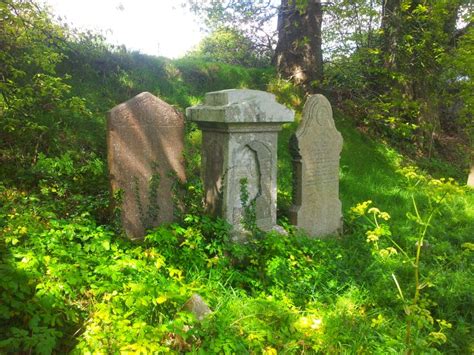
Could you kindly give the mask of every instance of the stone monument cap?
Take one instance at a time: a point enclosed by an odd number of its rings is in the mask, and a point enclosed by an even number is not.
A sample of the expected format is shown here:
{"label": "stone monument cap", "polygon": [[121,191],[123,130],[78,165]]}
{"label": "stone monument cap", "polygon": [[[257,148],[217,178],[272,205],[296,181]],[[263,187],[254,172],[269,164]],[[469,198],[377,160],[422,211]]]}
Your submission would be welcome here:
{"label": "stone monument cap", "polygon": [[187,108],[186,113],[187,117],[191,120],[199,122],[241,123],[278,123],[293,122],[294,118],[294,112],[283,105],[276,102],[275,95],[263,91],[244,89],[232,89],[206,93],[204,103],[205,104]]}

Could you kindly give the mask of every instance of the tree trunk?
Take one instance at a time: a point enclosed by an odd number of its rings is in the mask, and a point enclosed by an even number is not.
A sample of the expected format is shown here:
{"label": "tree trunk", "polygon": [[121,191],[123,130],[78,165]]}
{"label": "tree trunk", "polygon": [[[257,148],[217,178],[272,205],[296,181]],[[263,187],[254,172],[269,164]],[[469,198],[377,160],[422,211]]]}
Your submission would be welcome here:
{"label": "tree trunk", "polygon": [[308,92],[314,93],[318,82],[323,80],[323,66],[321,29],[322,21],[322,6],[320,0],[307,0],[307,5],[299,7],[296,4],[296,0],[282,0],[279,11],[278,26],[278,41],[275,53],[275,63],[279,74],[284,78],[288,79],[301,86]]}
{"label": "tree trunk", "polygon": [[401,18],[401,0],[383,0],[382,5],[382,19],[381,26],[383,33],[382,53],[384,56],[384,67],[389,70],[397,68],[397,48],[400,34]]}

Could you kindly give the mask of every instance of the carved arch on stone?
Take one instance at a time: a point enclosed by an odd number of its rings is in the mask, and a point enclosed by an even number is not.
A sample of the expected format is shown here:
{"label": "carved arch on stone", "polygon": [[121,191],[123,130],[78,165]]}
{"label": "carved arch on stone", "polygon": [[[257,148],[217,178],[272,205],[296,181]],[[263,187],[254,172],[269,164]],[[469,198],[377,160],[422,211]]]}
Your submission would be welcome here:
{"label": "carved arch on stone", "polygon": [[335,124],[333,118],[333,114],[331,106],[328,100],[322,95],[316,94],[318,95],[311,95],[307,100],[304,106],[303,111],[302,120],[296,134],[299,138],[308,134],[311,135],[316,133],[312,131],[317,127],[314,122],[322,128],[326,128],[332,130],[336,130]]}
{"label": "carved arch on stone", "polygon": [[264,222],[271,219],[271,209],[272,197],[271,193],[272,185],[272,151],[268,145],[260,141],[252,141],[241,144],[237,150],[236,163],[232,168],[233,178],[229,181],[233,181],[234,199],[232,218],[234,224],[240,224],[242,216],[242,208],[240,198],[240,179],[244,177],[249,178],[249,183],[248,187],[250,198],[249,202],[255,202],[256,206],[257,222],[258,227],[265,227],[268,223]]}
{"label": "carved arch on stone", "polygon": [[262,224],[267,218],[272,218],[271,213],[272,195],[271,191],[272,187],[271,185],[273,176],[273,170],[272,151],[268,145],[260,141],[253,141],[246,144],[246,146],[256,153],[257,165],[259,172],[259,181],[258,192],[255,198],[257,213],[257,226],[260,220]]}

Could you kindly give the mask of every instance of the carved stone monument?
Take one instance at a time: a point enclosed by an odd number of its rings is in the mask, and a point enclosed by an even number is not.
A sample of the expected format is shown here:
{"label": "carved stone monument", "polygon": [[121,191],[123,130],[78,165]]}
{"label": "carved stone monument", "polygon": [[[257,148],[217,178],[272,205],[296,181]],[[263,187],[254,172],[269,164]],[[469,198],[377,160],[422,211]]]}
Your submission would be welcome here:
{"label": "carved stone monument", "polygon": [[234,228],[234,239],[242,238],[243,228],[242,224],[246,206],[242,205],[241,197],[243,180],[248,193],[247,207],[251,202],[255,208],[257,228],[267,231],[276,227],[276,215],[277,137],[283,123],[293,121],[295,113],[275,101],[274,94],[253,90],[222,90],[224,91],[206,93],[204,105],[191,107],[186,110],[188,118],[196,122],[202,131],[202,171],[205,193],[205,201],[208,211],[227,220]]}
{"label": "carved stone monument", "polygon": [[174,208],[172,192],[172,187],[175,178],[185,181],[185,175],[183,158],[184,138],[184,119],[182,115],[165,102],[146,91],[121,104],[116,106],[108,112],[107,127],[108,160],[111,190],[115,195],[119,195],[119,203],[122,225],[128,237],[132,239],[140,239],[144,237],[145,229],[155,227],[164,222],[171,222],[174,218]]}
{"label": "carved stone monument", "polygon": [[474,164],[473,166],[472,164],[470,173],[468,177],[467,186],[473,187],[474,189]]}
{"label": "carved stone monument", "polygon": [[295,134],[290,141],[290,148],[293,159],[294,172],[293,181],[293,205],[290,210],[290,222],[303,230],[310,235],[321,237],[342,232],[342,218],[341,203],[339,199],[339,163],[343,140],[341,135],[337,130],[334,123],[331,106],[328,100],[322,95],[312,95],[307,100],[304,107],[302,120]]}

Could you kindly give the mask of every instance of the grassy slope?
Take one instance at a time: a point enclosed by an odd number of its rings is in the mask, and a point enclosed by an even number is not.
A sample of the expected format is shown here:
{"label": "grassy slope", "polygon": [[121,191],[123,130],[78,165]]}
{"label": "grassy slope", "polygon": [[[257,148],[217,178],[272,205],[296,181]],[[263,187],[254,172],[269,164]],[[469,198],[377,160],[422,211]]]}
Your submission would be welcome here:
{"label": "grassy slope", "polygon": [[[335,114],[336,125],[343,135],[344,143],[340,164],[340,193],[345,219],[346,237],[342,242],[344,250],[352,250],[344,261],[339,260],[339,270],[344,275],[343,279],[364,295],[365,290],[370,296],[362,303],[385,304],[385,311],[397,309],[398,292],[390,275],[392,271],[404,280],[403,290],[407,294],[414,294],[413,269],[390,266],[374,271],[378,267],[371,255],[364,255],[365,234],[354,228],[354,224],[349,217],[351,207],[363,201],[371,200],[375,206],[391,215],[390,225],[393,239],[414,259],[416,248],[416,224],[407,217],[415,213],[412,196],[416,202],[420,213],[425,219],[430,206],[430,197],[434,194],[426,184],[412,189],[401,169],[408,166],[415,167],[416,163],[402,156],[383,142],[377,142],[356,129],[353,122],[341,112]],[[432,316],[437,319],[445,319],[454,323],[455,331],[448,332],[448,344],[443,350],[458,352],[472,351],[473,343],[466,339],[472,336],[473,313],[467,309],[472,308],[474,286],[469,275],[472,271],[472,256],[465,255],[466,242],[472,242],[474,234],[474,189],[457,189],[432,220],[425,239],[426,248],[422,248],[422,260],[421,273],[434,287],[426,290],[425,297],[436,305],[432,310]],[[284,217],[291,203],[291,162],[287,147],[289,138],[296,128],[296,123],[285,127],[279,137],[279,216]],[[342,348],[357,350],[357,343],[371,343],[357,326],[353,331],[353,338],[349,341],[343,336],[343,332],[332,333],[331,343],[341,336],[348,341]],[[338,307],[339,298],[345,299],[345,293],[336,294],[331,307]],[[368,344],[368,349],[386,352],[391,347],[376,350]],[[438,176],[444,176],[432,165],[431,169]],[[385,333],[379,340],[390,343]],[[358,296],[349,295],[349,302],[354,302]],[[451,168],[459,177],[464,175]],[[396,326],[405,329],[403,323]],[[378,311],[373,310],[374,318]],[[421,172],[421,176],[426,177],[425,173]]]}
{"label": "grassy slope", "polygon": [[[389,211],[394,219],[401,220],[405,219],[407,210],[411,209],[411,193],[406,190],[406,180],[399,170],[404,166],[416,166],[416,163],[405,158],[384,142],[378,142],[358,131],[353,122],[341,112],[336,112],[335,117],[336,125],[343,137],[344,141],[340,164],[340,197],[343,204],[343,209],[346,216],[351,207],[362,201],[370,200],[382,210]],[[280,200],[279,207],[287,209],[290,203],[291,189],[291,159],[288,149],[288,142],[291,135],[296,129],[297,123],[285,126],[279,137],[279,177]],[[449,216],[457,220],[468,220],[474,216],[473,196],[472,191],[467,190],[466,194],[461,197],[461,210],[451,211]],[[474,228],[474,225],[467,224],[465,228]],[[461,185],[465,182],[459,181]],[[470,230],[474,234],[474,229]],[[456,171],[459,175],[463,175]]]}
{"label": "grassy slope", "polygon": [[[310,247],[320,256],[317,277],[308,276],[313,284],[312,288],[306,290],[305,304],[299,310],[318,309],[313,313],[309,312],[309,317],[317,315],[325,324],[325,329],[316,336],[321,344],[320,351],[362,351],[375,352],[402,351],[405,326],[404,314],[391,273],[396,274],[406,297],[411,297],[414,291],[413,270],[410,265],[400,259],[384,264],[371,254],[364,231],[355,227],[349,216],[351,207],[362,201],[372,200],[374,205],[391,215],[390,225],[393,239],[414,259],[417,227],[406,215],[414,213],[412,195],[423,218],[429,209],[429,188],[422,184],[416,190],[410,189],[405,176],[399,169],[414,164],[383,143],[375,141],[358,131],[350,120],[339,112],[336,116],[336,124],[344,138],[341,166],[340,194],[343,205],[346,233],[342,241],[328,240]],[[472,258],[464,254],[463,243],[471,241],[474,234],[474,190],[456,188],[449,201],[434,218],[424,241],[429,247],[422,250],[421,274],[434,285],[423,294],[425,302],[432,302],[440,307],[427,307],[431,313],[425,320],[429,323],[433,319],[444,319],[454,324],[455,331],[447,331],[448,342],[442,350],[446,351],[465,352],[472,348],[472,344],[467,340],[472,332],[472,296],[473,286],[469,275],[472,271]],[[284,218],[291,201],[291,160],[287,149],[289,138],[296,128],[296,123],[285,126],[279,137],[279,215]],[[252,312],[254,300],[245,302],[239,297],[232,300],[242,309]],[[284,292],[295,301],[295,292],[289,285]],[[430,343],[417,340],[419,349],[427,349]],[[425,330],[420,328],[417,336],[422,340]],[[296,276],[291,282],[298,284],[302,280]],[[434,320],[433,331],[439,330]],[[376,321],[379,316],[383,319],[379,325]],[[245,316],[245,311],[240,310],[238,314]],[[272,257],[263,253],[262,258]],[[388,330],[394,327],[397,331]]]}
{"label": "grassy slope", "polygon": [[[71,196],[82,202],[66,213],[52,212],[67,210],[68,197],[55,196],[46,176],[42,188],[47,190],[23,192],[4,187],[0,190],[3,206],[0,211],[0,225],[5,237],[1,247],[6,261],[1,272],[9,277],[4,294],[7,304],[12,304],[10,322],[1,326],[12,334],[31,337],[31,344],[10,342],[5,349],[15,350],[35,347],[38,339],[51,339],[52,344],[70,347],[78,342],[81,350],[104,348],[115,351],[126,345],[129,350],[157,349],[157,338],[161,345],[175,350],[194,346],[211,351],[257,351],[263,348],[300,351],[307,346],[324,352],[345,351],[397,352],[403,350],[404,316],[390,273],[394,270],[402,281],[411,281],[410,268],[405,265],[381,265],[370,252],[364,231],[348,219],[350,207],[369,198],[379,209],[390,212],[393,237],[404,247],[413,248],[413,225],[405,215],[412,210],[410,193],[399,167],[408,162],[382,143],[374,142],[355,129],[347,117],[337,114],[336,123],[345,140],[341,161],[341,195],[346,222],[347,238],[340,240],[314,241],[270,237],[273,242],[255,246],[255,250],[228,251],[224,244],[216,243],[217,252],[208,251],[218,226],[200,219],[183,223],[186,233],[176,227],[155,231],[147,244],[140,248],[121,241],[107,226],[97,227],[91,215],[79,213],[83,206],[94,202],[92,194],[84,202],[77,192]],[[125,65],[120,58],[110,59],[120,62],[123,70],[102,76],[91,70],[88,82],[78,82],[79,74],[72,76],[77,93],[87,96],[101,124],[104,110],[141,91],[148,90],[183,108],[193,103],[206,91],[235,87],[264,88],[268,73],[209,63],[158,61],[152,58],[126,58],[131,62]],[[426,292],[439,306],[430,306],[433,316],[454,323],[455,327],[448,331],[448,342],[442,350],[469,352],[472,321],[472,265],[467,257],[460,259],[462,244],[471,240],[474,233],[474,192],[459,190],[435,220],[427,238],[432,247],[423,252],[423,274],[434,272],[435,287]],[[286,148],[289,137],[296,127],[295,123],[284,128],[280,136],[279,151],[279,214],[283,217],[290,203],[291,162]],[[179,313],[183,301],[195,290],[204,295],[216,312],[210,320],[199,326]],[[73,171],[55,178],[70,180],[71,186],[79,180],[86,186],[88,170],[83,176]],[[427,207],[427,193],[421,187],[416,195],[421,207]],[[102,150],[105,144],[101,134],[96,134],[95,149]],[[158,77],[150,79],[150,68],[133,66],[145,60]],[[149,255],[161,254],[166,257],[166,267],[157,265],[159,257]],[[194,333],[182,332],[182,324],[193,324]],[[26,330],[26,336],[11,332],[12,328]],[[216,266],[209,266],[210,260],[219,255]],[[15,279],[28,286],[18,289]],[[65,335],[53,333],[58,329],[65,330]],[[416,338],[426,339],[426,330]],[[183,278],[171,271],[182,270]],[[244,252],[244,256],[226,257]],[[30,305],[24,309],[23,301]]]}

